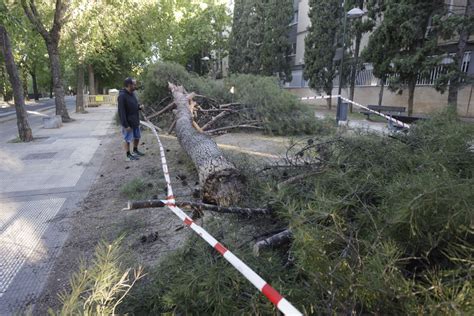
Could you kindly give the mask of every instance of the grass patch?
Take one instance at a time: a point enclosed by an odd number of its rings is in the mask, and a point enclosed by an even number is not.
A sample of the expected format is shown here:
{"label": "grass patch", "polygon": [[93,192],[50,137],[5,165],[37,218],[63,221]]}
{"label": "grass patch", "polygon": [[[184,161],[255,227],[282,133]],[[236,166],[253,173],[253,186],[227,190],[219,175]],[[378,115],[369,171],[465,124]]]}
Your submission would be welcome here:
{"label": "grass patch", "polygon": [[152,182],[146,182],[141,178],[135,178],[127,183],[123,185],[120,191],[124,195],[130,200],[134,200],[149,199],[154,193],[156,191],[155,186]]}

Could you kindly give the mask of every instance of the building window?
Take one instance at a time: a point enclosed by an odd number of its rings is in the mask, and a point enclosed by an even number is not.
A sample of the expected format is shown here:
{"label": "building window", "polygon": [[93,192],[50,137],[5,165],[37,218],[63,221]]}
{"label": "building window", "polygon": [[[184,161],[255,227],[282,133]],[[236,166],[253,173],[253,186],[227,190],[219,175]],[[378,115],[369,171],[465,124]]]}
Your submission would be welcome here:
{"label": "building window", "polygon": [[296,55],[297,45],[297,43],[292,43],[291,46],[290,56],[292,56]]}
{"label": "building window", "polygon": [[298,23],[298,17],[299,13],[297,9],[295,12],[294,10],[294,14],[291,22],[290,25],[293,25]]}

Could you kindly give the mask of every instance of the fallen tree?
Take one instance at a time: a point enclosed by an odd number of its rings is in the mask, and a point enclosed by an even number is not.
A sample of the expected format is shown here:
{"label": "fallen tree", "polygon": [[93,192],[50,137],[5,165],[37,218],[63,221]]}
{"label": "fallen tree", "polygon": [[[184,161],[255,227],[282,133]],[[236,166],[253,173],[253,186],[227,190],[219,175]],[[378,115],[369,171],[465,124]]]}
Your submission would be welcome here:
{"label": "fallen tree", "polygon": [[248,75],[237,75],[221,80],[212,80],[197,76],[186,71],[184,67],[175,64],[160,63],[147,67],[143,80],[144,88],[140,98],[146,105],[144,113],[152,122],[162,128],[173,132],[175,126],[170,126],[176,105],[172,101],[172,96],[168,86],[169,82],[196,93],[193,98],[197,104],[193,109],[193,117],[197,126],[210,135],[217,135],[233,132],[246,131],[280,135],[324,134],[332,129],[327,123],[314,118],[313,110],[299,101],[295,96],[280,87],[279,83],[274,78]]}
{"label": "fallen tree", "polygon": [[175,113],[176,121],[174,129],[180,144],[183,149],[192,160],[198,172],[202,195],[203,202],[224,206],[232,205],[239,201],[243,187],[243,177],[233,164],[226,159],[214,141],[207,135],[196,129],[196,124],[193,119],[193,112],[196,104],[193,100],[193,94],[188,94],[182,86],[177,86],[170,83],[169,88],[172,93],[176,107]]}

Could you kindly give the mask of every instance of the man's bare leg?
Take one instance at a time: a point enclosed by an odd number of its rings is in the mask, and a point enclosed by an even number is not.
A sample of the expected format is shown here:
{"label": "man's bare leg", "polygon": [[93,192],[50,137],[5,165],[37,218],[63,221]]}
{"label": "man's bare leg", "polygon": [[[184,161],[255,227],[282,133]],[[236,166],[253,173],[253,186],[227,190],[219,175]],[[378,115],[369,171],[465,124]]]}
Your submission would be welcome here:
{"label": "man's bare leg", "polygon": [[134,150],[137,149],[138,149],[138,144],[139,146],[140,139],[134,139],[133,143],[134,145]]}
{"label": "man's bare leg", "polygon": [[130,153],[130,143],[126,142],[124,142],[124,148],[127,154]]}

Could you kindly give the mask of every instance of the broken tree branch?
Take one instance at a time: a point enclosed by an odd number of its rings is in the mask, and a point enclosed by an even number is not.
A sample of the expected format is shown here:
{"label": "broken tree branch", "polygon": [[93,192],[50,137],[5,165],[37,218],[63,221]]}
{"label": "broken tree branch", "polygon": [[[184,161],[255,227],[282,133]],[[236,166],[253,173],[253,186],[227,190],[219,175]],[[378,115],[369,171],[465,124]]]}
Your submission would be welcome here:
{"label": "broken tree branch", "polygon": [[214,117],[202,127],[202,130],[205,131],[210,127],[218,120],[230,114],[232,112],[226,111],[221,112],[221,113]]}
{"label": "broken tree branch", "polygon": [[255,129],[260,130],[264,130],[264,128],[259,126],[244,124],[240,125],[236,125],[219,128],[207,131],[205,132],[208,134],[225,131],[233,129],[242,128]]}
{"label": "broken tree branch", "polygon": [[172,123],[168,131],[168,134],[171,134],[174,129],[176,125],[176,118]]}
{"label": "broken tree branch", "polygon": [[277,234],[260,241],[256,243],[255,244],[253,248],[253,252],[255,256],[259,255],[261,250],[280,246],[289,242],[292,237],[292,232],[288,229]]}
{"label": "broken tree branch", "polygon": [[[271,209],[263,208],[253,208],[231,207],[224,207],[197,202],[185,201],[178,201],[174,204],[179,207],[197,208],[201,210],[207,210],[212,212],[232,214],[236,214],[249,216],[262,215],[270,215],[274,213]],[[143,201],[129,201],[128,206],[125,210],[132,210],[148,208],[159,208],[167,206],[163,201],[159,200],[145,200]]]}
{"label": "broken tree branch", "polygon": [[150,119],[161,115],[166,112],[175,108],[176,106],[177,105],[173,102],[171,103],[161,110],[160,111],[153,114],[148,117]]}

